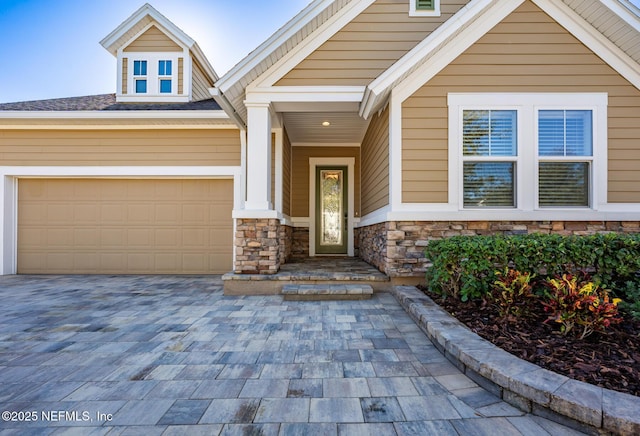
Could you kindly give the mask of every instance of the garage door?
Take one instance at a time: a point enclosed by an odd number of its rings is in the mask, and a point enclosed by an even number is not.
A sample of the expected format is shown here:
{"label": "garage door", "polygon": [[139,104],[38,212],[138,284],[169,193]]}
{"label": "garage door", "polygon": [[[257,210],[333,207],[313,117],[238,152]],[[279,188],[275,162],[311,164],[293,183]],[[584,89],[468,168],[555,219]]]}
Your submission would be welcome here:
{"label": "garage door", "polygon": [[232,253],[233,233],[231,216],[233,205],[233,184],[231,180],[179,180],[61,179],[20,179],[18,185],[18,273],[25,274],[218,274],[232,270]]}

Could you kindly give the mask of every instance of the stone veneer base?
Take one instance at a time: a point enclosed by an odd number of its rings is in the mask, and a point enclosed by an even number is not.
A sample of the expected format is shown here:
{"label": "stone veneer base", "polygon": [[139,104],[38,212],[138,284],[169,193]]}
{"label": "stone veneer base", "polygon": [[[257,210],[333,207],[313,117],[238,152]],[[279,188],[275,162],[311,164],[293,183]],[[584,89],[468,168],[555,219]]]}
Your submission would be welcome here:
{"label": "stone veneer base", "polygon": [[470,378],[505,401],[526,412],[536,414],[589,434],[613,433],[623,435],[640,434],[640,398],[577,381],[544,369],[516,357],[478,336],[432,301],[429,297],[415,287],[396,286],[391,290],[394,296],[439,350],[454,364]]}

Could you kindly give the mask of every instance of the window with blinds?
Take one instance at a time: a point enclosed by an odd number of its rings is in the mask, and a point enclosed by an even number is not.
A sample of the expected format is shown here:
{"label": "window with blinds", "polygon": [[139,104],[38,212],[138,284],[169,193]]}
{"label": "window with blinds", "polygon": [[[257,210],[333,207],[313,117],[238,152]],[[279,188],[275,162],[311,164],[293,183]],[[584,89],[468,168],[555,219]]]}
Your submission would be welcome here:
{"label": "window with blinds", "polygon": [[538,115],[538,202],[540,207],[589,207],[591,164],[593,157],[593,129],[592,110],[539,110]]}
{"label": "window with blinds", "polygon": [[517,148],[517,112],[513,110],[464,110],[463,115],[463,133],[462,137],[463,159],[463,199],[465,207],[516,207],[515,191]]}

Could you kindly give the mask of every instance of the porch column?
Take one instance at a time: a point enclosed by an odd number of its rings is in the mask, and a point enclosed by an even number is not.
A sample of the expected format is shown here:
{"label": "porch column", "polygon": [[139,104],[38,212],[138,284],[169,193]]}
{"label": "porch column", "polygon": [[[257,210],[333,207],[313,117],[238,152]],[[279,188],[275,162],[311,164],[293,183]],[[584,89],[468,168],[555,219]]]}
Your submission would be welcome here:
{"label": "porch column", "polygon": [[272,210],[271,195],[271,125],[270,103],[255,103],[245,102],[248,111],[247,134],[247,197],[245,205],[245,210]]}

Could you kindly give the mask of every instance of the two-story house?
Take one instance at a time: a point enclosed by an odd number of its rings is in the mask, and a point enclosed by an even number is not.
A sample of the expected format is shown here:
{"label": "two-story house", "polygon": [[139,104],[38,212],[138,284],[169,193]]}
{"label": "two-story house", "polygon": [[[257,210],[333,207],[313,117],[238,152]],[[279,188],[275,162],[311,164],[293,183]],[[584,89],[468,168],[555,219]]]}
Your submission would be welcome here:
{"label": "two-story house", "polygon": [[117,58],[116,94],[0,105],[0,219],[0,273],[274,273],[293,256],[359,256],[395,279],[422,278],[426,263],[422,251],[430,239],[459,234],[550,232],[583,234],[604,231],[640,232],[640,19],[638,10],[626,0],[315,0],[220,79],[194,41],[149,5],[143,6],[100,43]]}

